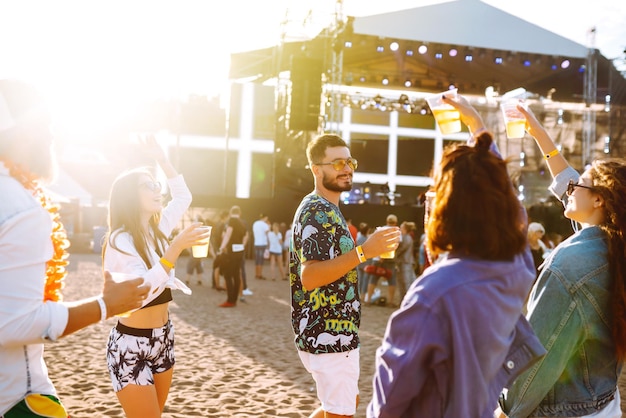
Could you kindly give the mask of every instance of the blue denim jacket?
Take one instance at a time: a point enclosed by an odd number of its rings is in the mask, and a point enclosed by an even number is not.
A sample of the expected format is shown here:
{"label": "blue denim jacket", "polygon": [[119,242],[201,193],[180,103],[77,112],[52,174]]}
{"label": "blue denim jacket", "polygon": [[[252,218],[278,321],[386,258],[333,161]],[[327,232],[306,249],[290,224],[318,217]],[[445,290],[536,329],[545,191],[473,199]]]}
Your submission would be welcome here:
{"label": "blue denim jacket", "polygon": [[503,410],[510,417],[549,416],[582,416],[597,412],[613,399],[622,365],[617,362],[610,326],[610,311],[611,279],[607,257],[608,243],[605,233],[598,227],[592,226],[583,229],[568,238],[550,254],[530,295],[527,317],[538,337],[548,351],[545,357],[515,380],[514,384],[501,397],[500,403]]}

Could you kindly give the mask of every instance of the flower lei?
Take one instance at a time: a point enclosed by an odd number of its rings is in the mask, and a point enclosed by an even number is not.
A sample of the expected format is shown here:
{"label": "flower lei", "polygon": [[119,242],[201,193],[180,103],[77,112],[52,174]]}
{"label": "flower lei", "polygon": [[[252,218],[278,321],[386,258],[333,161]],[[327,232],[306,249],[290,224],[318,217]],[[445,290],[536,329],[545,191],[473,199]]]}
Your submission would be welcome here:
{"label": "flower lei", "polygon": [[50,214],[52,222],[52,227],[51,238],[53,246],[53,256],[46,264],[46,280],[44,290],[44,301],[62,301],[62,295],[61,291],[64,286],[63,282],[67,274],[66,266],[69,265],[67,249],[70,245],[66,232],[60,219],[59,206],[53,203],[50,198],[45,192],[36,177],[31,173],[23,169],[18,165],[4,159],[0,159],[8,169],[10,176],[17,180],[26,189],[32,192],[33,195]]}

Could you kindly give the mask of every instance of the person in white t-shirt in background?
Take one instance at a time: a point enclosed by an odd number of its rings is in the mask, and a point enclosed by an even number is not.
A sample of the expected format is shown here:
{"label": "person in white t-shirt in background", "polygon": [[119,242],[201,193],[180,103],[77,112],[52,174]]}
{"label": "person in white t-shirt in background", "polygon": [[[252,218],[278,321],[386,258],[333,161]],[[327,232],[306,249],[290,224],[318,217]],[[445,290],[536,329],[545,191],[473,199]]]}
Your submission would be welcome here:
{"label": "person in white t-shirt in background", "polygon": [[261,214],[258,220],[253,223],[254,248],[255,258],[255,279],[264,279],[263,274],[264,257],[264,253],[268,246],[268,233],[270,230],[270,223],[267,215]]}
{"label": "person in white t-shirt in background", "polygon": [[[270,255],[270,274],[273,280],[281,278],[286,280],[285,270],[284,270],[282,261],[283,243],[283,237],[280,231],[279,223],[274,222],[271,229],[268,234],[269,249]],[[277,269],[278,271],[278,277],[277,274]]]}

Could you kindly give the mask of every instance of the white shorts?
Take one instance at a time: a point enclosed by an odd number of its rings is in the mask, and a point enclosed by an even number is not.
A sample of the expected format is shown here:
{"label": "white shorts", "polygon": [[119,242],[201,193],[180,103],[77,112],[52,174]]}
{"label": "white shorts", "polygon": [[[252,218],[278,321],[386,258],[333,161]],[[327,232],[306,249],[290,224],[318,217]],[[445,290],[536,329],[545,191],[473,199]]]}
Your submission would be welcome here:
{"label": "white shorts", "polygon": [[298,350],[301,361],[316,383],[318,398],[321,402],[324,411],[340,415],[354,415],[356,411],[356,400],[359,392],[358,383],[360,372],[360,355],[359,348],[350,351],[338,353],[313,354]]}

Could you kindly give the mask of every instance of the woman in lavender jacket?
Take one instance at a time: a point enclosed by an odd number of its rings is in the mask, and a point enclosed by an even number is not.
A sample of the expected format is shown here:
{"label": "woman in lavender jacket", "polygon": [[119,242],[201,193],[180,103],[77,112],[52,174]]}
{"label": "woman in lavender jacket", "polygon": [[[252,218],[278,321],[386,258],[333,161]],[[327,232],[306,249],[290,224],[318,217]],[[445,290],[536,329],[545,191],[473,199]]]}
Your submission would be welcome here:
{"label": "woman in lavender jacket", "polygon": [[192,201],[192,196],[182,176],[178,173],[154,138],[149,135],[141,145],[146,155],[155,159],[166,177],[171,198],[164,208],[161,184],[156,182],[151,170],[140,169],[130,170],[118,176],[111,188],[109,203],[109,229],[103,250],[103,267],[114,273],[124,273],[129,277],[143,277],[146,283],[150,285],[150,291],[141,308],[122,315],[111,330],[107,344],[106,357],[113,388],[127,418],[144,418],[161,417],[170,390],[175,362],[174,341],[174,326],[169,317],[169,302],[173,300],[172,290],[178,290],[191,295],[190,289],[175,276],[174,266],[183,250],[208,238],[208,233],[199,229],[200,223],[192,223],[170,240],[168,238],[183,217]]}
{"label": "woman in lavender jacket", "polygon": [[427,247],[432,254],[447,252],[447,257],[428,268],[410,287],[399,308],[390,318],[383,341],[376,354],[376,370],[373,382],[373,398],[368,407],[367,417],[493,417],[501,389],[542,355],[545,351],[521,313],[524,302],[535,278],[533,261],[526,243],[526,218],[511,184],[504,161],[492,151],[492,135],[484,128],[481,118],[464,98],[457,103],[445,100],[459,109],[475,140],[475,145],[462,145],[446,149],[434,177],[434,198],[426,225]]}

